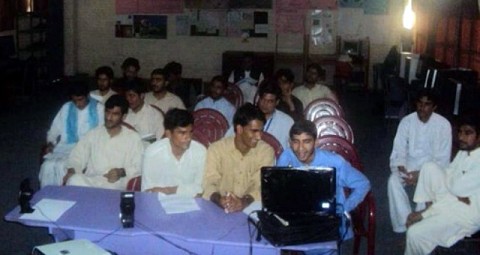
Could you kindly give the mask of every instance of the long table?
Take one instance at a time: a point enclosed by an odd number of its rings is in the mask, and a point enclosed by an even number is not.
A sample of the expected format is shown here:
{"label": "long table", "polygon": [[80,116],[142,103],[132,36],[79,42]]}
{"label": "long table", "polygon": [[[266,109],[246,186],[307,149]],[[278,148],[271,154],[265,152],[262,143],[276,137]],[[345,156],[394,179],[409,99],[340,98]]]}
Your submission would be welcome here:
{"label": "long table", "polygon": [[329,242],[283,247],[274,247],[265,240],[255,241],[255,236],[251,239],[246,215],[240,212],[228,214],[209,201],[199,198],[196,201],[201,210],[186,213],[174,214],[166,214],[155,193],[135,192],[135,227],[123,229],[119,219],[120,205],[120,191],[103,189],[66,186],[47,186],[36,193],[31,201],[32,205],[44,198],[75,201],[75,205],[68,210],[55,222],[48,221],[20,219],[20,210],[18,206],[5,216],[5,220],[20,223],[28,226],[47,227],[57,241],[68,239],[87,239],[106,249],[115,252],[120,255],[139,254],[190,254],[249,254],[250,248],[253,254],[280,254],[282,249],[296,250],[325,249],[337,250],[336,242]]}

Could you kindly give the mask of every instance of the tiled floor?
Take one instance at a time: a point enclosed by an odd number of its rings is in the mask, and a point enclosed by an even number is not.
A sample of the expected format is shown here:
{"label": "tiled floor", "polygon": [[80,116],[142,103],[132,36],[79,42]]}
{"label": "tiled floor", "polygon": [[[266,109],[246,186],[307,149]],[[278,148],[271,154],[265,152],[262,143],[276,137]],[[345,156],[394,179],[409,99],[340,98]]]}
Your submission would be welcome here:
{"label": "tiled floor", "polygon": [[[39,149],[45,139],[45,135],[50,123],[62,102],[58,93],[51,93],[45,92],[34,100],[11,104],[1,107],[0,112],[2,120],[0,138],[0,168],[3,173],[0,184],[2,202],[0,207],[3,216],[17,204],[16,198],[20,181],[26,177],[36,179],[39,167]],[[346,119],[352,127],[355,135],[355,142],[363,163],[366,174],[371,181],[377,208],[376,214],[377,220],[376,254],[385,255],[403,254],[403,243],[404,235],[394,234],[391,230],[389,219],[386,190],[386,182],[389,174],[388,159],[396,126],[398,122],[394,120],[385,121],[383,117],[375,107],[377,98],[371,94],[358,91],[345,93],[341,99],[346,114]],[[46,229],[27,227],[18,224],[1,221],[0,226],[0,254],[29,254],[33,246],[50,242],[52,241]],[[351,242],[346,242],[341,254],[351,254]],[[363,255],[365,249],[361,249]]]}

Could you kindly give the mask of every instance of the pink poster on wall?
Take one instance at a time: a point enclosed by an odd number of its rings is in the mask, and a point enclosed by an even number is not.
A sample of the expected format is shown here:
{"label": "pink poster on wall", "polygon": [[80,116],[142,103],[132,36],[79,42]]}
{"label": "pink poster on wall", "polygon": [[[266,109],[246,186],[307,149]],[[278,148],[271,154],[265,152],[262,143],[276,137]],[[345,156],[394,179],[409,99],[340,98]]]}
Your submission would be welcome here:
{"label": "pink poster on wall", "polygon": [[306,10],[308,9],[308,0],[277,0],[275,6],[275,28],[277,33],[293,33],[297,34],[300,33],[304,33],[305,27],[304,23]]}
{"label": "pink poster on wall", "polygon": [[151,14],[160,14],[179,13],[183,13],[184,5],[184,1],[174,0],[139,0],[138,3],[138,12],[140,13]]}
{"label": "pink poster on wall", "polygon": [[310,9],[337,9],[337,0],[309,0],[309,5]]}
{"label": "pink poster on wall", "polygon": [[116,13],[117,15],[124,14],[128,14],[137,13],[138,11],[138,0],[116,0],[115,3]]}

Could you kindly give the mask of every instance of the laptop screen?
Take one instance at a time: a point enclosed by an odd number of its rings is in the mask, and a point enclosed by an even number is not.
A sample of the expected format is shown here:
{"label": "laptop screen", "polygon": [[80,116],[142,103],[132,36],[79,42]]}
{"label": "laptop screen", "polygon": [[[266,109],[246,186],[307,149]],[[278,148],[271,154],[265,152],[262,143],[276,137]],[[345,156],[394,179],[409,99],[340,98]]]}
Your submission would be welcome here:
{"label": "laptop screen", "polygon": [[303,213],[313,213],[331,215],[335,215],[336,205],[336,172],[334,167],[310,167],[307,169],[302,168],[280,167],[262,167],[261,172],[261,189],[263,209],[278,214]]}

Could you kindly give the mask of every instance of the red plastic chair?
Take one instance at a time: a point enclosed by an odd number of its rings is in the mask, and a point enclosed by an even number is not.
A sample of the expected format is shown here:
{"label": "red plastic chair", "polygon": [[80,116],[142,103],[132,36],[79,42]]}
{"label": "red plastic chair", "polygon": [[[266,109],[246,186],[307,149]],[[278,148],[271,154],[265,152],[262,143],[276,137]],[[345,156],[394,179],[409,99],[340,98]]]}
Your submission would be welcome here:
{"label": "red plastic chair", "polygon": [[219,111],[213,109],[206,108],[200,109],[193,112],[194,121],[193,130],[194,134],[197,133],[202,133],[208,140],[210,144],[220,139],[224,136],[228,129],[229,125],[226,119]]}
{"label": "red plastic chair", "polygon": [[306,107],[304,111],[304,115],[307,120],[313,121],[318,118],[324,116],[338,116],[342,118],[344,118],[344,114],[343,110],[339,104],[338,106],[338,103],[331,99],[327,98],[321,98],[313,101],[309,104]]}
{"label": "red plastic chair", "polygon": [[237,108],[239,108],[244,102],[243,94],[239,87],[235,85],[229,84],[225,90],[223,94],[223,96]]}
{"label": "red plastic chair", "polygon": [[201,132],[201,129],[194,129],[193,132],[192,139],[200,143],[206,147],[207,148],[209,147],[210,143],[208,137]]}
{"label": "red plastic chair", "polygon": [[141,191],[141,176],[137,176],[130,179],[127,184],[126,190],[129,191]]}
{"label": "red plastic chair", "polygon": [[[372,192],[369,191],[363,201],[352,211],[352,217],[354,236],[354,243],[353,254],[358,255],[359,253],[362,237],[367,240],[367,255],[374,255],[375,251],[376,222],[375,215],[376,207],[374,198]],[[361,163],[357,152],[353,144],[342,138],[337,136],[328,135],[317,138],[316,145],[319,148],[330,151],[342,156],[345,160],[349,161],[351,165],[360,171],[363,171],[363,167]],[[347,189],[346,191],[347,195],[349,192]]]}
{"label": "red plastic chair", "polygon": [[317,138],[327,135],[333,135],[341,137],[345,139],[349,142],[353,144],[354,142],[354,137],[353,132],[351,128],[345,120],[337,116],[324,116],[319,118],[318,118],[313,121],[317,128]]}
{"label": "red plastic chair", "polygon": [[284,150],[281,144],[274,136],[269,133],[265,132],[262,132],[262,134],[261,139],[272,147],[274,150],[276,158],[278,159],[278,158]]}

